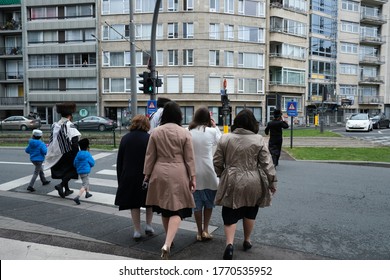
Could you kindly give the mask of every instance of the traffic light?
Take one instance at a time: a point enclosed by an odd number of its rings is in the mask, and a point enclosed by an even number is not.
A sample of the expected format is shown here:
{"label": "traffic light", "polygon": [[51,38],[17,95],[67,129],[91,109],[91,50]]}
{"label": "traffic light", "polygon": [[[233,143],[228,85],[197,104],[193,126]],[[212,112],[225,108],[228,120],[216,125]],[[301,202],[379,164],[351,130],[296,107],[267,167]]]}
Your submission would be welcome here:
{"label": "traffic light", "polygon": [[145,94],[149,94],[153,93],[153,80],[150,72],[145,71],[141,74],[137,74],[143,79],[138,82],[144,86],[138,88]]}
{"label": "traffic light", "polygon": [[163,83],[162,80],[163,79],[157,78],[156,83],[156,87],[161,87]]}

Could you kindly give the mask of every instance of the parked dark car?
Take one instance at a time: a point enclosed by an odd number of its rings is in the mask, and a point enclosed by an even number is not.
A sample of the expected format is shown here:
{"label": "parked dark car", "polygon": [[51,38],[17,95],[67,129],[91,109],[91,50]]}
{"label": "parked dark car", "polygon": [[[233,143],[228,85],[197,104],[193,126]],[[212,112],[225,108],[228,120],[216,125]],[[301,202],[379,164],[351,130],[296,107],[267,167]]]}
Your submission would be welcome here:
{"label": "parked dark car", "polygon": [[389,128],[390,126],[390,120],[383,114],[379,115],[378,115],[371,118],[373,124],[373,128],[377,129],[384,128]]}
{"label": "parked dark car", "polygon": [[75,126],[80,130],[96,130],[100,131],[111,130],[117,128],[117,123],[114,121],[106,117],[93,116],[89,116],[74,122]]}
{"label": "parked dark car", "polygon": [[41,127],[41,123],[40,119],[35,118],[31,117],[21,116],[11,116],[1,121],[1,129],[4,130],[20,130],[24,131],[30,129],[37,129]]}

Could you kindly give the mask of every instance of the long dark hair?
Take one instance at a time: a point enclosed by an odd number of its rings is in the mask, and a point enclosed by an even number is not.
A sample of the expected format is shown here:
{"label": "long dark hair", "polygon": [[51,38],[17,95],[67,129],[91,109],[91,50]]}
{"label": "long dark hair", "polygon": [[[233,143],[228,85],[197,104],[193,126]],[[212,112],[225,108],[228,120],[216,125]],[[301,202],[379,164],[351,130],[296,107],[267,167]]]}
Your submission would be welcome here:
{"label": "long dark hair", "polygon": [[164,109],[161,118],[160,125],[163,125],[167,123],[174,123],[180,126],[183,118],[182,113],[180,107],[176,102],[172,101],[169,101],[171,102],[167,102],[164,106]]}
{"label": "long dark hair", "polygon": [[235,118],[232,125],[231,129],[232,133],[236,128],[241,128],[252,131],[256,134],[259,132],[259,125],[252,111],[248,109],[244,109],[238,113]]}
{"label": "long dark hair", "polygon": [[199,126],[211,127],[212,124],[211,123],[210,111],[205,107],[200,107],[195,113],[194,117],[190,124],[189,125],[188,129],[191,130]]}

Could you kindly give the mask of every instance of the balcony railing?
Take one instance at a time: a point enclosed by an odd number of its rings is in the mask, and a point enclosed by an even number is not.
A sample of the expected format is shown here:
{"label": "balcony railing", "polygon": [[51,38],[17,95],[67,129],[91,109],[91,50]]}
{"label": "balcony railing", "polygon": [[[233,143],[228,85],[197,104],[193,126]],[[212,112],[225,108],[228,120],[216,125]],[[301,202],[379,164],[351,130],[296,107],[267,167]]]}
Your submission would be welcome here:
{"label": "balcony railing", "polygon": [[369,22],[386,23],[386,18],[381,14],[376,15],[370,14],[366,12],[362,12],[360,16],[361,20],[362,21]]}
{"label": "balcony railing", "polygon": [[301,60],[305,60],[305,57],[304,56],[300,57],[298,56],[287,55],[280,53],[270,53],[269,57],[270,56],[272,58],[283,58],[290,59]]}
{"label": "balcony railing", "polygon": [[384,97],[382,96],[359,96],[358,99],[358,103],[361,104],[370,104],[374,105],[379,104],[383,104],[384,100]]}
{"label": "balcony railing", "polygon": [[383,56],[376,56],[364,55],[360,55],[359,57],[359,61],[360,63],[375,64],[384,64],[385,62],[385,60]]}
{"label": "balcony railing", "polygon": [[17,46],[13,47],[0,47],[0,55],[21,55],[23,54],[21,46]]}
{"label": "balcony railing", "polygon": [[382,76],[369,76],[361,75],[359,81],[361,83],[383,83],[384,81],[384,77]]}
{"label": "balcony railing", "polygon": [[0,105],[4,106],[9,105],[23,105],[24,103],[24,97],[0,97]]}
{"label": "balcony railing", "polygon": [[24,73],[22,72],[17,72],[10,71],[6,72],[0,72],[0,80],[23,80],[24,76]]}
{"label": "balcony railing", "polygon": [[361,34],[360,37],[360,42],[367,43],[380,44],[384,44],[386,42],[384,38],[385,37],[379,36],[373,36]]}
{"label": "balcony railing", "polygon": [[22,26],[21,21],[16,21],[12,19],[12,20],[7,21],[0,23],[0,31],[5,30],[21,30],[22,28]]}

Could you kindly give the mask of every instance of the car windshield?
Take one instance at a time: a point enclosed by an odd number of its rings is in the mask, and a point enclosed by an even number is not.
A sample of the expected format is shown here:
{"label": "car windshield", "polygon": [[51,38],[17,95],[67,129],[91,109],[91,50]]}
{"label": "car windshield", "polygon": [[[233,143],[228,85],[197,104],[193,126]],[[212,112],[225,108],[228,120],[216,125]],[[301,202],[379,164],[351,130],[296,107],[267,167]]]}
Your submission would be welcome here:
{"label": "car windshield", "polygon": [[350,119],[351,120],[367,120],[368,118],[368,116],[364,114],[359,114],[355,115],[352,115]]}

